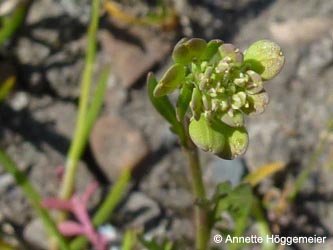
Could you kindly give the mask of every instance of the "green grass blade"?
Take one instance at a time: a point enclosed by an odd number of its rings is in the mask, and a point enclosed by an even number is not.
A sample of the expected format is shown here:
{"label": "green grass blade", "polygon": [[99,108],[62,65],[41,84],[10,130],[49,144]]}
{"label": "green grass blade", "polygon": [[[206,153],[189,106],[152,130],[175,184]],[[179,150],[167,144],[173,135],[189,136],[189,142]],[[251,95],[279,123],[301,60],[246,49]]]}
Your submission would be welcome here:
{"label": "green grass blade", "polygon": [[89,94],[91,90],[91,84],[93,71],[93,67],[95,58],[96,50],[96,35],[98,27],[99,13],[99,0],[92,0],[92,12],[91,19],[88,31],[88,46],[87,44],[85,63],[82,79],[81,86],[79,104],[79,108],[76,127],[74,137],[72,142],[70,146],[69,152],[67,158],[65,169],[65,173],[59,196],[63,199],[69,199],[73,192],[78,162],[81,157],[82,151],[87,142],[87,136],[85,136],[87,132],[86,124],[88,108],[89,100]]}
{"label": "green grass blade", "polygon": [[90,133],[103,104],[103,102],[105,95],[107,87],[107,82],[109,74],[110,73],[109,66],[106,66],[101,74],[100,78],[97,85],[96,89],[91,101],[87,114],[87,123],[85,128],[84,139],[84,140],[88,140],[88,137]]}
{"label": "green grass blade", "polygon": [[2,23],[1,21],[0,38],[0,46],[10,38],[12,37],[17,30],[23,23],[28,9],[29,3],[25,3],[27,4],[21,4],[21,6],[17,7],[13,14],[1,18]]}
{"label": "green grass blade", "polygon": [[2,83],[0,83],[0,102],[4,100],[12,90],[15,84],[16,78],[14,76],[10,76]]}
{"label": "green grass blade", "polygon": [[120,249],[125,250],[132,250],[132,249],[136,242],[136,235],[134,231],[132,230],[127,230],[124,236],[122,244],[122,248]]}
{"label": "green grass blade", "polygon": [[62,235],[59,232],[54,222],[46,209],[41,206],[41,200],[40,196],[30,182],[24,173],[18,169],[16,165],[4,151],[0,150],[0,163],[7,172],[11,174],[14,178],[16,182],[21,188],[24,194],[29,201],[36,212],[41,219],[47,231],[50,236],[55,238],[62,250],[68,250],[70,249]]}

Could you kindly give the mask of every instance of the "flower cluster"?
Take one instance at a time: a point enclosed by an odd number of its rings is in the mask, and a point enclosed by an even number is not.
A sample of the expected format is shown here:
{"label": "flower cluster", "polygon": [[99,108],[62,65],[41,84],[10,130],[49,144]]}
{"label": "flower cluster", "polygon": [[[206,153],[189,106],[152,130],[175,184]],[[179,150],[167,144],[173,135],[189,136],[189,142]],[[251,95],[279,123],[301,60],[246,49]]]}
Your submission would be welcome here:
{"label": "flower cluster", "polygon": [[196,38],[189,39],[183,38],[175,47],[173,53],[173,64],[158,83],[154,91],[154,97],[160,97],[166,95],[180,87],[180,93],[177,103],[177,117],[179,121],[183,120],[189,107],[192,115],[189,127],[189,133],[193,142],[199,147],[206,151],[210,151],[225,159],[232,159],[244,153],[248,144],[248,135],[244,125],[244,115],[258,114],[263,112],[268,102],[268,96],[264,88],[264,83],[278,74],[284,63],[284,57],[279,46],[271,41],[263,40],[256,42],[249,47],[244,54],[232,44],[224,43],[220,40],[212,40],[207,43],[205,40]]}

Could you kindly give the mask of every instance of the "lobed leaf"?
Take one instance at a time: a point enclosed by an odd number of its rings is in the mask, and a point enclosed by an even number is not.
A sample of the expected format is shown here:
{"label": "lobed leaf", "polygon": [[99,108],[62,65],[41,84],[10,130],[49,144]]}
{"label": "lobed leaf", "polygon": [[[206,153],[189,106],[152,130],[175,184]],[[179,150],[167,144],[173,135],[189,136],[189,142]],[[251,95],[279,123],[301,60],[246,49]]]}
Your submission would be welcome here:
{"label": "lobed leaf", "polygon": [[252,191],[250,185],[242,184],[233,189],[228,183],[222,183],[218,185],[218,186],[214,195],[214,199],[216,200],[215,216],[214,221],[217,221],[220,217],[221,213],[225,211],[231,215],[235,222],[235,229],[233,233],[234,236],[240,236],[244,233],[252,206],[253,202],[253,196]]}

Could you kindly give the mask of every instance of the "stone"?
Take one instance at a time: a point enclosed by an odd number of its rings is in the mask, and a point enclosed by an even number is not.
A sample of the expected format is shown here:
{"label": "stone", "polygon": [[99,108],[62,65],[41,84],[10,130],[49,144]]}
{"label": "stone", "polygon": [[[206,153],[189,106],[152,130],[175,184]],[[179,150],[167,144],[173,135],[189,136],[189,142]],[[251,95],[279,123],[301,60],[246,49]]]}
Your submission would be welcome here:
{"label": "stone", "polygon": [[[6,174],[1,174],[0,177],[0,193],[5,192],[5,189],[10,185],[14,184],[14,180],[12,176],[9,174],[8,174],[4,173]],[[1,168],[0,171],[2,170]]]}
{"label": "stone", "polygon": [[15,66],[12,62],[8,61],[2,61],[4,62],[0,62],[0,87],[1,87],[3,83],[11,77],[16,77],[17,73],[17,70]]}
{"label": "stone", "polygon": [[[171,48],[171,42],[168,34],[164,34],[162,33],[158,36],[148,28],[138,27],[134,25],[126,28],[117,23],[113,20],[112,26],[114,25],[112,32],[104,31],[99,31],[99,37],[101,42],[101,46],[104,52],[102,56],[104,57],[106,62],[110,62],[112,71],[112,73],[117,80],[118,86],[127,88],[131,87],[155,65],[166,57]],[[121,37],[126,35],[127,37],[126,41]]]}
{"label": "stone", "polygon": [[48,236],[40,219],[36,218],[29,222],[24,229],[23,234],[24,239],[30,244],[35,247],[43,249],[48,249]]}
{"label": "stone", "polygon": [[[17,165],[20,170],[24,171],[33,185],[42,197],[53,197],[58,194],[60,181],[57,176],[56,169],[59,165],[64,165],[66,155],[75,126],[76,109],[73,104],[60,101],[46,96],[42,97],[36,97],[25,92],[21,92],[26,94],[30,104],[26,107],[27,112],[22,114],[8,109],[0,113],[1,127],[7,128],[6,134],[9,138],[3,141],[7,144],[6,151]],[[5,174],[0,176],[0,209],[6,219],[10,220],[19,225],[25,224],[34,214],[33,209],[21,190],[9,176]],[[76,190],[80,193],[86,188],[88,183],[92,182],[92,177],[88,170],[84,162],[80,162],[77,174]]]}
{"label": "stone", "polygon": [[190,177],[187,173],[188,169],[186,159],[183,154],[181,150],[174,150],[157,162],[157,164],[152,167],[151,171],[140,184],[140,188],[151,197],[157,200],[160,200],[160,202],[163,206],[168,208],[182,211],[186,211],[191,208],[192,208],[194,200],[191,190],[191,186]]}
{"label": "stone", "polygon": [[15,92],[12,97],[11,97],[9,102],[14,111],[20,111],[27,107],[29,102],[28,96],[25,92],[21,91],[17,91],[19,92]]}
{"label": "stone", "polygon": [[120,213],[120,217],[122,217],[125,222],[126,226],[129,228],[143,229],[147,227],[147,225],[154,225],[155,228],[158,225],[151,224],[153,220],[158,217],[161,212],[159,207],[157,203],[142,192],[133,192],[130,196]]}
{"label": "stone", "polygon": [[333,240],[331,239],[326,238],[325,241],[325,243],[319,244],[315,244],[312,248],[312,250],[329,250],[333,249]]}
{"label": "stone", "polygon": [[241,183],[242,179],[246,173],[246,169],[243,158],[237,158],[233,160],[225,160],[218,158],[214,156],[214,157],[209,163],[206,167],[205,172],[205,179],[209,180],[208,183],[213,183],[216,185],[220,183],[225,182],[227,181],[231,183],[232,186],[236,186]]}
{"label": "stone", "polygon": [[[310,43],[316,41],[321,37],[326,34],[333,31],[333,19],[328,18],[316,17],[311,17],[309,18],[305,18],[298,20],[288,20],[284,22],[272,22],[269,27],[269,29],[274,38],[280,42],[284,43],[289,44],[297,45]],[[310,30],[313,32],[306,32]]]}
{"label": "stone", "polygon": [[178,143],[178,138],[175,134],[170,131],[170,124],[166,122],[160,114],[158,114],[156,110],[153,106],[148,97],[146,88],[143,90],[138,91],[134,90],[132,91],[130,96],[131,102],[126,103],[121,110],[121,114],[128,119],[131,124],[135,124],[140,130],[143,134],[146,139],[150,149],[154,152],[159,150],[162,148],[166,149],[170,149],[174,147],[174,145]]}
{"label": "stone", "polygon": [[0,209],[2,216],[3,217],[5,221],[9,221],[16,224],[20,225],[24,225],[34,214],[29,203],[22,193],[19,187],[17,187],[13,185],[10,185],[5,191],[1,190],[2,192],[0,198]]}
{"label": "stone", "polygon": [[123,119],[117,116],[103,116],[98,119],[93,129],[90,137],[90,141],[93,153],[105,174],[112,180],[118,179],[116,178],[120,176],[122,170],[126,167],[133,167],[146,157],[149,151],[145,141],[140,132]]}

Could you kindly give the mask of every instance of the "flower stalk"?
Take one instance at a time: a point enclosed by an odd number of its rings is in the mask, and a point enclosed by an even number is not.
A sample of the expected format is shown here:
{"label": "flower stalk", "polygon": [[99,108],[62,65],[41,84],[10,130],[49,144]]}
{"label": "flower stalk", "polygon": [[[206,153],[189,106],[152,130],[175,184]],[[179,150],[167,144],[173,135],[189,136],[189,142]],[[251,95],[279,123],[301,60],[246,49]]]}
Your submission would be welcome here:
{"label": "flower stalk", "polygon": [[[180,143],[188,161],[191,173],[193,191],[196,201],[195,211],[196,234],[196,250],[207,250],[211,231],[213,224],[210,217],[210,210],[206,203],[207,199],[202,176],[202,171],[198,154],[198,148],[213,153],[223,159],[233,159],[244,154],[248,146],[249,139],[244,120],[244,116],[262,113],[268,103],[268,96],[264,88],[265,82],[276,76],[280,71],[284,63],[284,57],[279,46],[273,42],[266,40],[257,41],[253,44],[243,53],[233,45],[217,39],[207,42],[203,39],[195,38],[189,39],[183,38],[176,45],[173,51],[172,57],[174,64],[169,68],[158,82],[151,73],[147,76],[149,98],[156,109],[171,125],[171,131],[178,135]],[[167,95],[180,88],[176,107],[172,105]]]}
{"label": "flower stalk", "polygon": [[[194,145],[192,146],[187,145],[182,147],[188,161],[189,166],[191,175],[192,183],[192,187],[193,193],[195,197],[196,203],[197,203],[194,209],[195,222],[196,228],[196,250],[207,250],[207,244],[209,240],[210,236],[210,230],[211,230],[208,218],[208,212],[205,207],[200,204],[200,201],[206,200],[206,195],[205,188],[202,176],[202,171],[199,157],[197,148]],[[192,144],[194,143],[188,142]]]}

